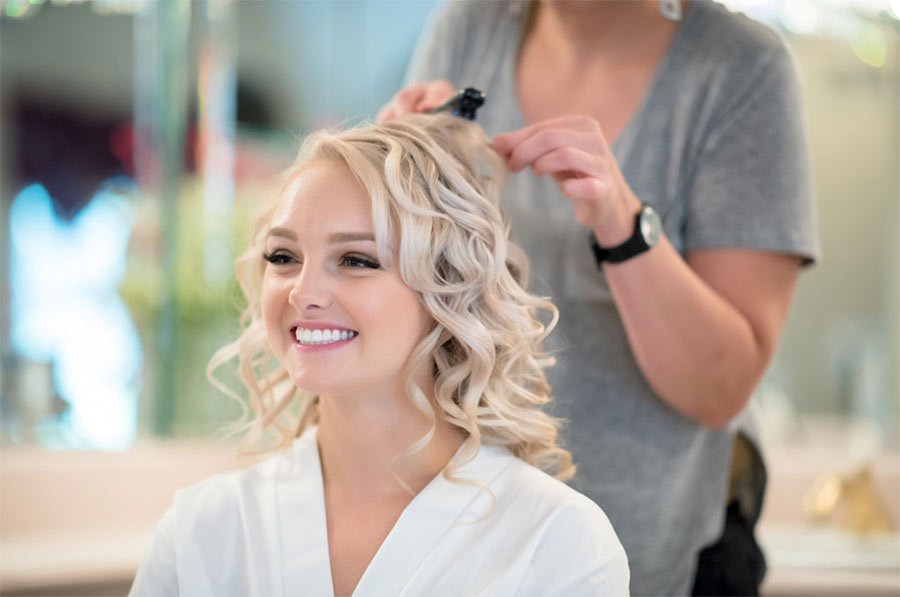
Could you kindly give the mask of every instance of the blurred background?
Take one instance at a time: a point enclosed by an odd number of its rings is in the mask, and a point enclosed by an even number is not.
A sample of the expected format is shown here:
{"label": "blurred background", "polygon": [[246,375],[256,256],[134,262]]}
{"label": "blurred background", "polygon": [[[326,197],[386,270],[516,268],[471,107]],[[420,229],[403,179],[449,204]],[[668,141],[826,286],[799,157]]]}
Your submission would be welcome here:
{"label": "blurred background", "polygon": [[[204,370],[213,351],[236,336],[241,299],[231,272],[232,261],[245,245],[253,216],[271,195],[275,176],[293,157],[301,135],[320,126],[369,120],[399,87],[416,38],[437,0],[0,0],[0,549],[0,595],[124,595],[154,529],[175,489],[239,464],[217,431],[241,414],[238,405],[209,386]],[[723,4],[767,23],[785,36],[796,57],[803,88],[824,258],[803,274],[778,353],[756,397],[771,477],[759,534],[771,566],[764,590],[767,595],[900,595],[900,452],[898,448],[900,292],[900,0],[727,0]]]}

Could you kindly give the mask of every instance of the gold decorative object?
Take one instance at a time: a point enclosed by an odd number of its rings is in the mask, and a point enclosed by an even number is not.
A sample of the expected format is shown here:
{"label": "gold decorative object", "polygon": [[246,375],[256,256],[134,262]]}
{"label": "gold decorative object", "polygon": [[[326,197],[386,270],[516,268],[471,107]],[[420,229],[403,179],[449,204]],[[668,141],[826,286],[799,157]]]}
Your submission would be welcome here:
{"label": "gold decorative object", "polygon": [[861,535],[883,534],[892,528],[893,524],[875,485],[870,465],[864,465],[853,473],[843,476],[835,474],[826,474],[817,479],[804,498],[804,510],[807,516],[814,521],[820,523],[839,517],[841,527],[848,532]]}

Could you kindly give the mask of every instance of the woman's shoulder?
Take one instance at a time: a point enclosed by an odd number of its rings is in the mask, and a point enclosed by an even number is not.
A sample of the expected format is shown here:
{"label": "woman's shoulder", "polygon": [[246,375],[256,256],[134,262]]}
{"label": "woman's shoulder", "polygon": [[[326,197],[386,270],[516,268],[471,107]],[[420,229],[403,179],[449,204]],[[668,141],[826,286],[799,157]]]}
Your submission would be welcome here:
{"label": "woman's shoulder", "polygon": [[483,63],[486,57],[497,54],[490,49],[498,39],[505,39],[502,32],[507,31],[505,24],[515,23],[516,11],[510,8],[516,0],[466,0],[448,0],[441,3],[431,11],[419,39],[413,58],[406,76],[408,82],[445,78],[459,84],[465,79],[465,84],[473,84],[469,71],[473,66]]}
{"label": "woman's shoulder", "polygon": [[571,539],[579,537],[607,553],[611,557],[623,550],[610,521],[600,506],[585,495],[543,471],[510,454],[512,461],[496,484],[498,508],[505,508],[508,512],[522,513],[542,526],[541,533],[564,536]]}
{"label": "woman's shoulder", "polygon": [[694,0],[687,18],[687,29],[684,34],[686,51],[698,58],[704,56],[723,62],[753,62],[762,57],[767,59],[773,55],[787,55],[787,48],[784,38],[774,29],[739,12],[733,12],[723,5],[711,0]]}
{"label": "woman's shoulder", "polygon": [[507,18],[514,18],[521,15],[527,5],[527,0],[446,0],[438,9],[437,13],[441,18],[461,24],[466,22],[473,23],[481,23],[494,21]]}
{"label": "woman's shoulder", "polygon": [[533,496],[547,507],[556,510],[564,510],[581,513],[585,516],[606,521],[606,516],[599,505],[589,498],[564,482],[557,479],[545,472],[517,458],[516,463],[511,469],[516,485],[533,488]]}
{"label": "woman's shoulder", "polygon": [[178,493],[184,496],[198,494],[207,495],[211,493],[226,491],[230,488],[245,487],[253,487],[273,478],[290,463],[290,448],[271,455],[255,463],[244,467],[218,473],[180,489]]}
{"label": "woman's shoulder", "polygon": [[170,515],[183,524],[185,528],[209,525],[218,525],[236,516],[245,516],[248,508],[275,499],[275,484],[279,476],[291,469],[294,461],[294,452],[297,448],[296,441],[294,446],[270,456],[250,466],[213,475],[176,491],[172,503]]}
{"label": "woman's shoulder", "polygon": [[471,58],[479,57],[483,59],[477,52],[484,50],[498,33],[498,29],[504,24],[517,21],[522,18],[525,3],[521,0],[448,0],[437,7],[429,16],[430,31],[450,46],[443,50]]}
{"label": "woman's shoulder", "polygon": [[[793,101],[793,91],[796,77],[793,57],[784,38],[775,30],[740,13],[732,12],[723,5],[706,0],[694,0],[677,39],[677,50],[671,54],[664,85],[660,86],[663,103],[684,112],[681,116],[694,129],[730,122],[743,104],[758,105],[770,118],[785,110],[785,104]],[[679,98],[679,102],[671,102],[672,94]]]}
{"label": "woman's shoulder", "polygon": [[625,551],[612,525],[600,506],[576,490],[535,467],[510,455],[516,461],[505,469],[504,474],[492,488],[496,493],[496,510],[515,524],[501,525],[517,537],[522,548],[530,552],[520,591],[526,594],[538,594],[552,583],[554,594],[584,594],[627,595],[630,575]]}

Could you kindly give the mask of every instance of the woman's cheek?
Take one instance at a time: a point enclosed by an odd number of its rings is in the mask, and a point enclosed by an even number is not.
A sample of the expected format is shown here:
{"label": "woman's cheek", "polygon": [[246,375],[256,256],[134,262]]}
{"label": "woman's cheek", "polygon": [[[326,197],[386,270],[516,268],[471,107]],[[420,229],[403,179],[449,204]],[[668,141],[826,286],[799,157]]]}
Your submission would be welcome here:
{"label": "woman's cheek", "polygon": [[261,299],[261,310],[268,340],[271,347],[278,354],[284,350],[281,348],[283,334],[279,333],[282,326],[281,319],[281,315],[283,311],[282,301],[280,297],[281,293],[275,281],[268,276],[264,277]]}

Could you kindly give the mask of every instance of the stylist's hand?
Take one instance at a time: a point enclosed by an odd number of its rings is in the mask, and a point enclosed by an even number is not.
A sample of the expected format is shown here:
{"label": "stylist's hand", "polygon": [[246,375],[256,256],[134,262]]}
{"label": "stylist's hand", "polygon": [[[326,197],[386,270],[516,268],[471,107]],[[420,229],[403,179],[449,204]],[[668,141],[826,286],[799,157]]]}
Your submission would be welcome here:
{"label": "stylist's hand", "polygon": [[414,84],[399,91],[379,112],[376,118],[378,124],[409,113],[421,113],[439,106],[451,98],[457,92],[449,81],[441,79],[421,84]]}
{"label": "stylist's hand", "polygon": [[600,245],[606,247],[616,246],[628,239],[634,229],[634,219],[641,205],[624,178],[597,121],[589,116],[572,115],[542,121],[518,130],[497,136],[493,144],[494,149],[505,158],[510,171],[518,172],[530,166],[535,176],[551,175],[565,196],[570,198],[577,218],[582,224],[593,230]]}

